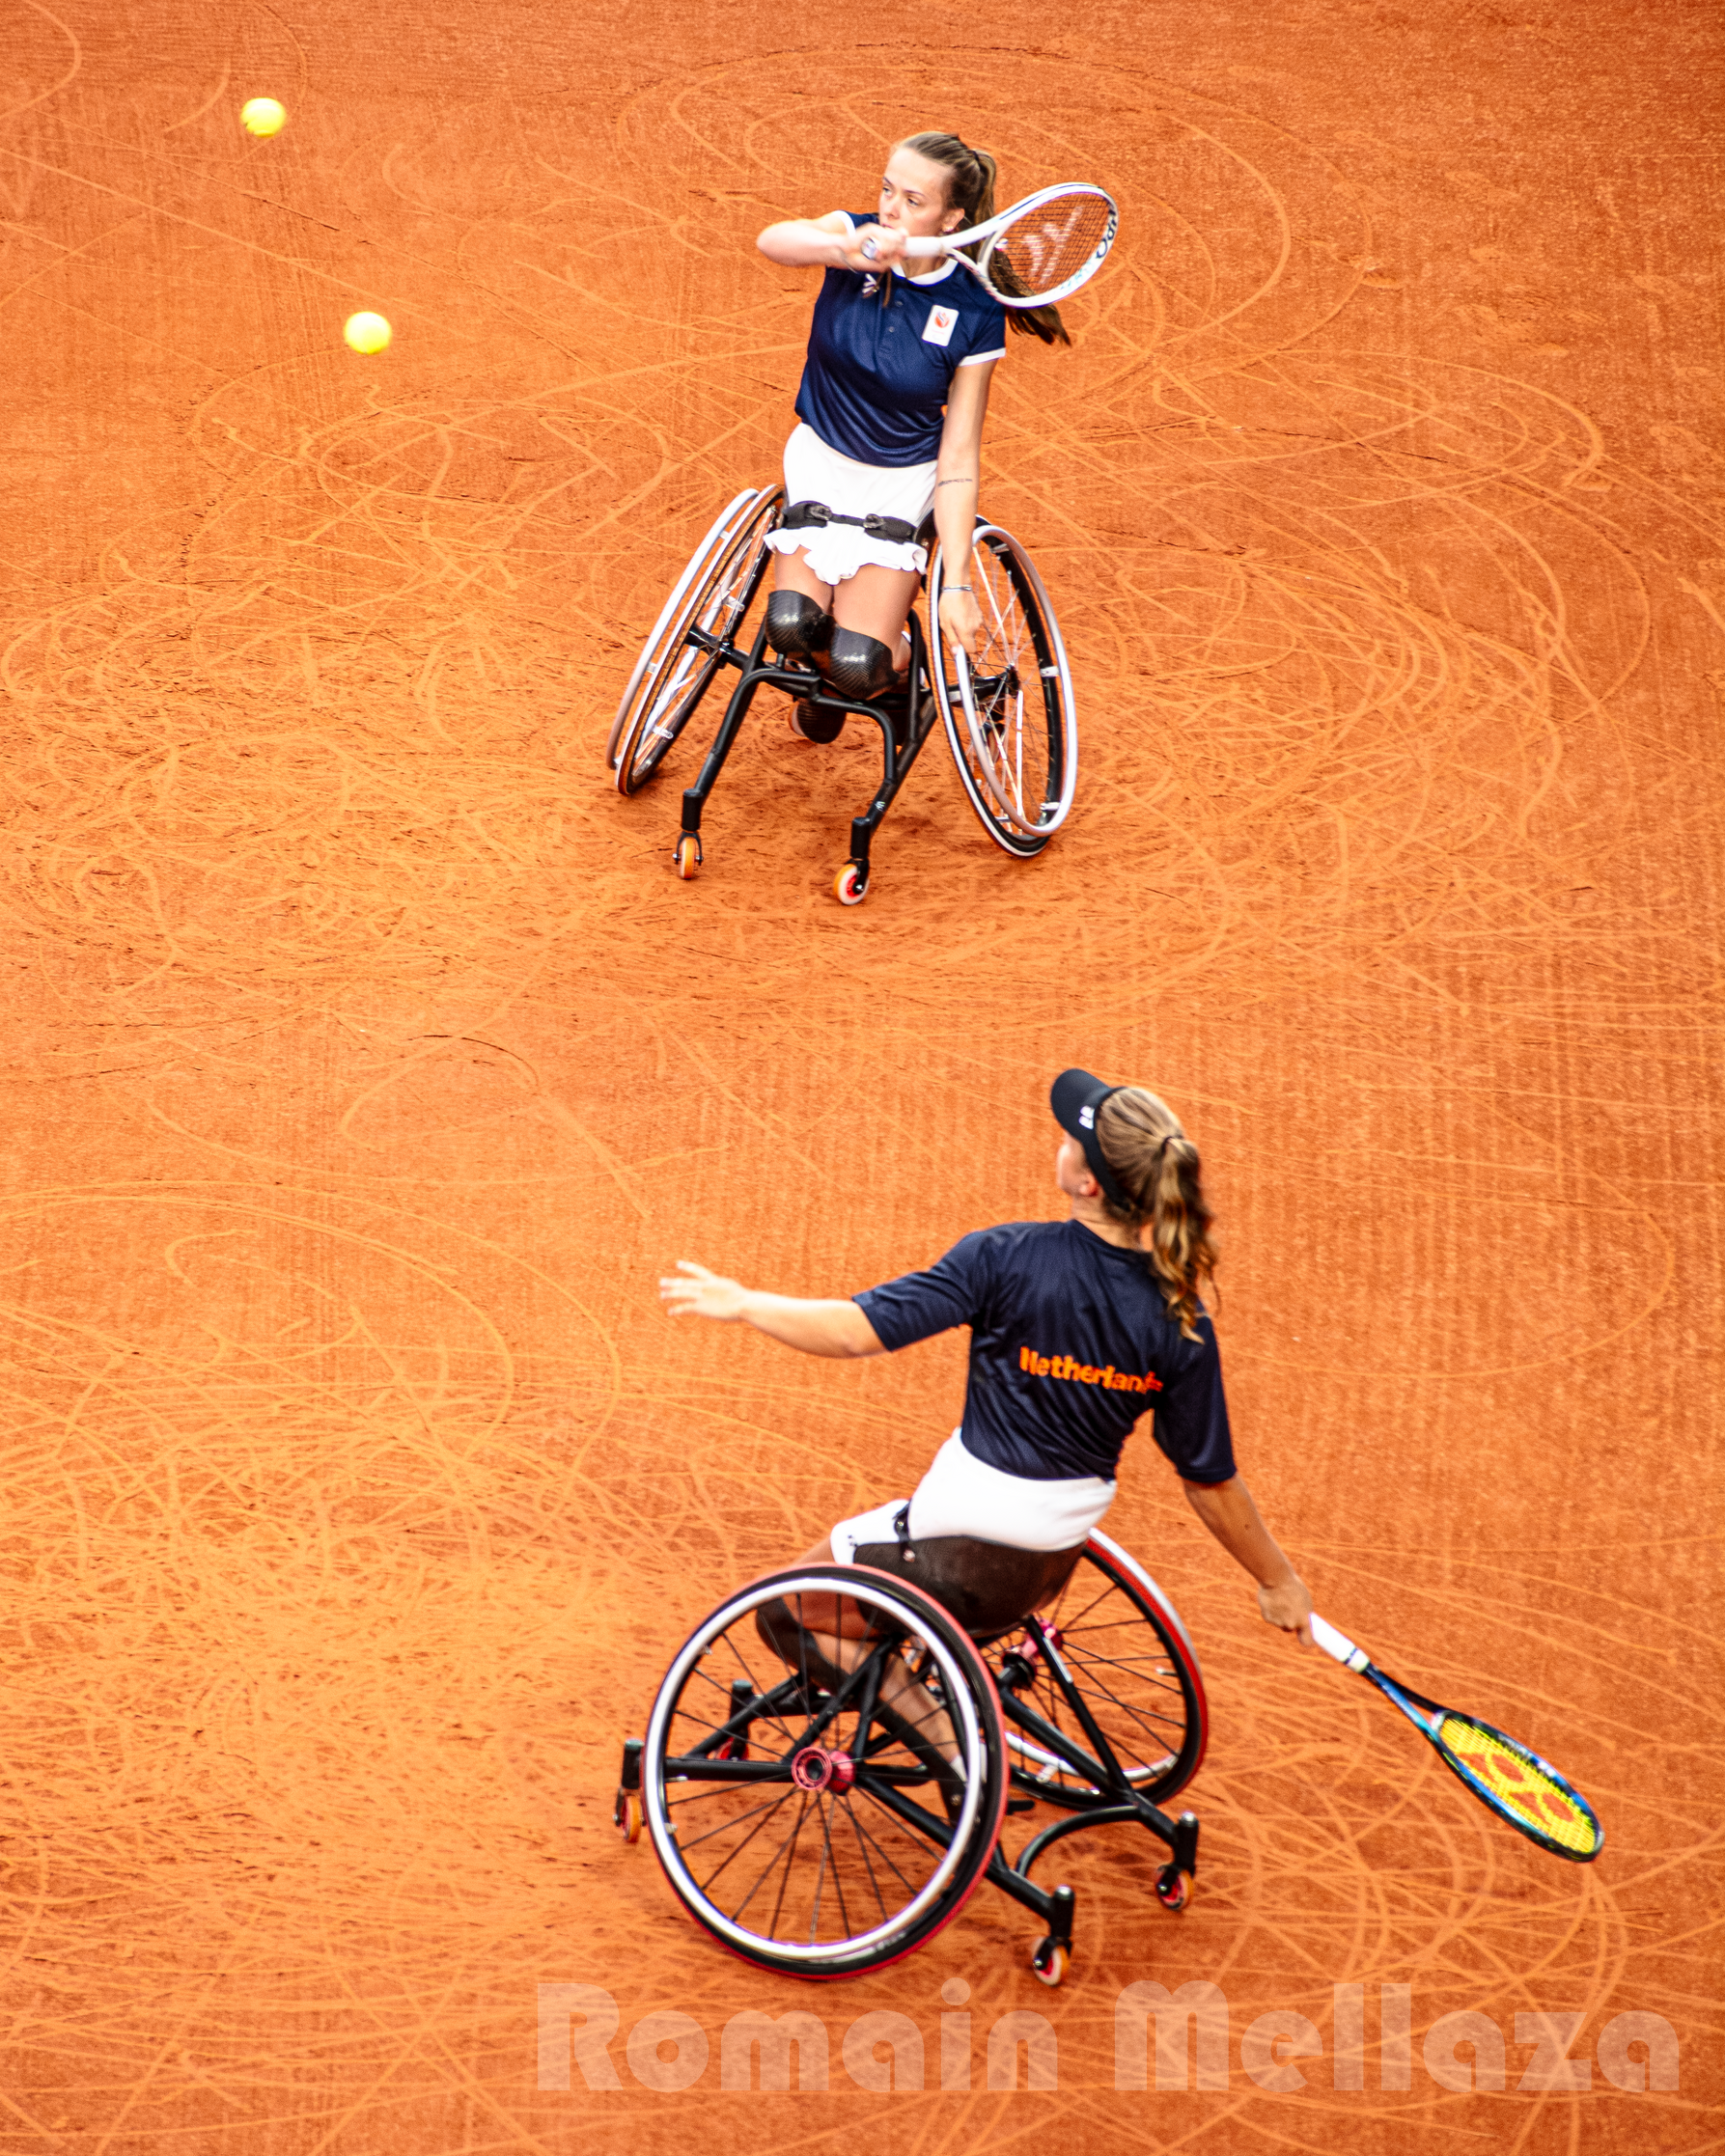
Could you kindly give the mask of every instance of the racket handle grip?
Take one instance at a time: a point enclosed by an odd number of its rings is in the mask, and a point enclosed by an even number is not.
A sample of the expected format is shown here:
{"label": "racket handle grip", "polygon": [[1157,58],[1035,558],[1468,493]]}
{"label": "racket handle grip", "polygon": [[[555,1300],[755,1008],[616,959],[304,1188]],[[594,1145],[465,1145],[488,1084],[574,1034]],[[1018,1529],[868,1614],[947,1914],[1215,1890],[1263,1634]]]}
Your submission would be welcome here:
{"label": "racket handle grip", "polygon": [[923,260],[937,258],[945,252],[942,242],[936,235],[916,235],[905,238],[905,254],[908,258]]}
{"label": "racket handle grip", "polygon": [[1369,1657],[1339,1630],[1315,1613],[1309,1620],[1313,1641],[1335,1660],[1347,1667],[1358,1671],[1366,1667]]}

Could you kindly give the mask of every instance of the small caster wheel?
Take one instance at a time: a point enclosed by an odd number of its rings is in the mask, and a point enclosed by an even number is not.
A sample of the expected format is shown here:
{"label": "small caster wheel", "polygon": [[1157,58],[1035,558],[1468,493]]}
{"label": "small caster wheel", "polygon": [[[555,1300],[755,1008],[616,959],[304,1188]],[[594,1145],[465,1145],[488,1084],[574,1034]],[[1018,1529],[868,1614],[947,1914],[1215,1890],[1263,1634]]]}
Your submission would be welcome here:
{"label": "small caster wheel", "polygon": [[832,888],[834,895],[841,904],[851,906],[861,904],[867,893],[867,880],[854,862],[847,862],[836,874]]}
{"label": "small caster wheel", "polygon": [[1188,1905],[1193,1889],[1192,1875],[1170,1864],[1161,1867],[1155,1878],[1155,1892],[1162,1906],[1171,1913],[1180,1913]]}
{"label": "small caster wheel", "polygon": [[1058,1987],[1062,1982],[1071,1959],[1071,1949],[1049,1935],[1041,1941],[1032,1955],[1032,1970],[1039,1980],[1047,1987]]}
{"label": "small caster wheel", "polygon": [[674,862],[679,878],[686,881],[694,879],[700,867],[701,853],[699,840],[692,834],[684,833],[679,840],[674,850]]}
{"label": "small caster wheel", "polygon": [[640,1839],[643,1827],[643,1811],[638,1792],[619,1789],[614,1808],[614,1820],[626,1843],[633,1845]]}

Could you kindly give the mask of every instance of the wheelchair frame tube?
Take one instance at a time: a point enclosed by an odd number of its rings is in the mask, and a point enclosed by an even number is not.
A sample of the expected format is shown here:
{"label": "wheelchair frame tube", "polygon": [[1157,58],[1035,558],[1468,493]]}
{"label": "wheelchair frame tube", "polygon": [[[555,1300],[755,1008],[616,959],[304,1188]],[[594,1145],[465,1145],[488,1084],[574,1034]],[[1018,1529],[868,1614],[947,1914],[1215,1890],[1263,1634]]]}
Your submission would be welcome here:
{"label": "wheelchair frame tube", "polygon": [[687,641],[741,674],[695,783],[682,792],[681,831],[700,843],[704,809],[728,760],[758,689],[767,686],[822,707],[876,722],[882,735],[882,777],[874,798],[863,815],[851,819],[849,859],[867,884],[872,840],[932,731],[938,705],[933,689],[924,695],[919,679],[928,667],[929,651],[919,616],[913,608],[906,620],[912,647],[905,686],[906,725],[903,747],[894,732],[890,713],[878,703],[856,702],[834,694],[821,677],[767,657],[765,623],[746,655],[736,646],[697,627],[690,630]]}

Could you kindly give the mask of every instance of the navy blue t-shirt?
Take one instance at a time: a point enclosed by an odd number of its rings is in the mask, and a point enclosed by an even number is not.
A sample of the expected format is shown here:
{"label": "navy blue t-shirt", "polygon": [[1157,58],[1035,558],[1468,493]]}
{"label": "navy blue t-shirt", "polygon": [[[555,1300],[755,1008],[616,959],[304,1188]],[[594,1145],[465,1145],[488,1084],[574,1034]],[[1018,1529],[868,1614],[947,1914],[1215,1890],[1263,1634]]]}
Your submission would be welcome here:
{"label": "navy blue t-shirt", "polygon": [[886,1349],[895,1350],[961,1324],[972,1329],[962,1439],[966,1451],[1004,1472],[1029,1479],[1115,1479],[1121,1451],[1139,1415],[1154,1412],[1154,1438],[1185,1481],[1214,1485],[1236,1474],[1216,1341],[1208,1314],[1197,1317],[1198,1341],[1183,1339],[1144,1258],[1071,1222],[1009,1224],[967,1234],[932,1267],[854,1296]]}
{"label": "navy blue t-shirt", "polygon": [[[1004,355],[1006,313],[966,269],[948,258],[941,273],[912,281],[894,271],[889,304],[880,304],[877,274],[829,266],[818,298],[795,411],[831,449],[851,459],[873,466],[904,467],[932,460],[938,453],[949,386],[959,366]],[[879,222],[874,212],[849,213],[853,227]]]}

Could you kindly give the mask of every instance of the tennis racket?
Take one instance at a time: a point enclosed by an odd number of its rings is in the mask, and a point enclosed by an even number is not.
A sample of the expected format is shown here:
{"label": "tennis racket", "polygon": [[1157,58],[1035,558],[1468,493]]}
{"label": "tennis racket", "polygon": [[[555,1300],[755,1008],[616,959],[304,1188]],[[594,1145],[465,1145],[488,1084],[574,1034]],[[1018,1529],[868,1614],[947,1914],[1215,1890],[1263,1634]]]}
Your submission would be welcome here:
{"label": "tennis racket", "polygon": [[[1043,189],[978,226],[955,234],[907,237],[906,257],[924,261],[949,254],[961,263],[1003,305],[1022,310],[1052,305],[1080,288],[1100,267],[1112,246],[1118,227],[1118,207],[1103,190],[1088,184],[1065,184]],[[866,231],[859,246],[866,258],[876,260],[875,241]]]}
{"label": "tennis racket", "polygon": [[1316,1614],[1311,1619],[1312,1639],[1334,1659],[1368,1679],[1420,1729],[1457,1778],[1501,1818],[1546,1850],[1576,1863],[1592,1862],[1603,1845],[1603,1829],[1588,1802],[1544,1759],[1492,1726],[1414,1694],[1376,1667],[1364,1651]]}

